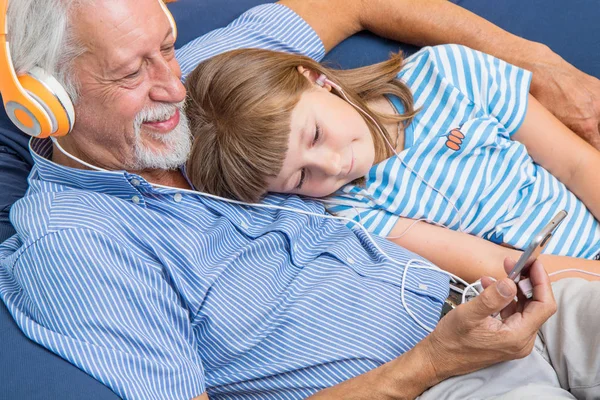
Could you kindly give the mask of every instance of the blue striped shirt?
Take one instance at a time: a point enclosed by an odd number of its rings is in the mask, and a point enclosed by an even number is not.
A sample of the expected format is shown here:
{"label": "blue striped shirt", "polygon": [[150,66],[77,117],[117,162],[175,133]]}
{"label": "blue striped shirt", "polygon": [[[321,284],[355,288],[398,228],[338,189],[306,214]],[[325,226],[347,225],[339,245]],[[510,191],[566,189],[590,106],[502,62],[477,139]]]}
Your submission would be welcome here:
{"label": "blue striped shirt", "polygon": [[[416,106],[422,109],[405,131],[405,148],[401,153],[373,166],[367,175],[365,186],[347,185],[334,200],[344,204],[328,206],[330,212],[360,221],[371,231],[386,237],[401,216],[416,219],[422,218],[481,237],[499,244],[504,243],[523,250],[533,237],[560,210],[565,209],[569,214],[545,249],[546,253],[593,259],[600,251],[600,225],[585,205],[554,176],[532,160],[524,145],[511,139],[525,118],[531,73],[496,58],[462,46],[445,45],[423,49],[408,59],[399,76],[413,92]],[[439,191],[430,190],[417,174]],[[396,109],[403,110],[397,98],[393,98]]]}
{"label": "blue striped shirt", "polygon": [[[122,171],[100,172],[68,168],[51,162],[52,142],[33,139],[31,145],[34,162],[28,194],[13,206],[10,218],[18,233],[0,246],[0,295],[26,336],[52,350],[111,388],[116,394],[129,399],[190,399],[206,391],[211,399],[299,399],[377,367],[410,349],[427,334],[401,305],[402,285],[407,307],[428,327],[434,327],[448,290],[448,279],[443,273],[411,269],[403,282],[404,265],[416,256],[384,240],[375,240],[399,265],[386,260],[362,232],[354,232],[340,222],[283,211],[247,208],[152,186],[140,176]],[[272,47],[318,56],[324,52],[318,38],[305,22],[281,5],[270,5],[254,9],[229,27],[193,43],[178,54],[187,73],[200,59],[237,46]],[[325,215],[322,205],[294,197],[272,196],[267,202]]]}

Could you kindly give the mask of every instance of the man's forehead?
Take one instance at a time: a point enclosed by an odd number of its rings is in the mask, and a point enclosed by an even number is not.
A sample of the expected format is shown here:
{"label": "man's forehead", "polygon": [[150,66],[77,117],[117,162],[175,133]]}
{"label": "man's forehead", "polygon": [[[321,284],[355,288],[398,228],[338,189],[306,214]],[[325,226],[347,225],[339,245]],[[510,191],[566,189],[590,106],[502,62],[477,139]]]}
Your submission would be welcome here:
{"label": "man's forehead", "polygon": [[160,42],[170,30],[170,25],[168,20],[157,0],[102,0],[88,3],[78,8],[74,20],[78,40],[92,52],[101,53],[105,56],[109,55],[117,59],[129,57],[134,49],[143,50],[144,45]]}

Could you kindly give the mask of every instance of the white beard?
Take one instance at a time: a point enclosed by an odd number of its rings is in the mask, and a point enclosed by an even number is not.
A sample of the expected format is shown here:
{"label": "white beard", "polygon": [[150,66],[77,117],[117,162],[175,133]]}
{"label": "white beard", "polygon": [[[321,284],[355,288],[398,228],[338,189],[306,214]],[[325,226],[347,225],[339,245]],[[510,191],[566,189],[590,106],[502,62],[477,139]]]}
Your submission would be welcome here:
{"label": "white beard", "polygon": [[[160,104],[151,108],[146,108],[140,111],[136,116],[134,123],[135,142],[134,145],[134,157],[127,169],[136,170],[140,171],[149,169],[158,170],[171,170],[176,169],[185,163],[191,150],[192,142],[192,138],[187,118],[186,117],[184,107],[184,102],[176,104]],[[174,114],[175,109],[179,109],[180,115],[180,120],[178,124],[172,131],[167,134],[159,134],[145,133],[145,135],[153,140],[157,140],[163,142],[167,146],[162,150],[156,150],[145,144],[142,137],[141,128],[144,122],[167,119]]]}

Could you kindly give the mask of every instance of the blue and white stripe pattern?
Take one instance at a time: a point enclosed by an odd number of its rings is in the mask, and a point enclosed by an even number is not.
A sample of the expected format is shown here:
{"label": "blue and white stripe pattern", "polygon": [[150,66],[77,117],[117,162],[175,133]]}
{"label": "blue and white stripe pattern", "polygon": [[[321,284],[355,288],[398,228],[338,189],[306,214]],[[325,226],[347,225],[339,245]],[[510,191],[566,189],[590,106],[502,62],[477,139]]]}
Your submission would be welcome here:
{"label": "blue and white stripe pattern", "polygon": [[[361,232],[355,232],[336,221],[281,211],[241,207],[167,189],[153,188],[140,176],[123,172],[97,172],[63,167],[50,161],[51,143],[47,140],[31,141],[35,162],[27,195],[13,206],[10,217],[18,233],[0,246],[0,295],[26,336],[68,360],[128,399],[190,399],[206,391],[211,399],[298,399],[374,368],[409,350],[427,334],[410,316],[401,305],[402,284],[408,307],[430,328],[436,325],[449,282],[443,273],[410,269],[403,283],[403,266],[416,256],[380,238],[375,241],[399,263],[388,262]],[[281,46],[306,51],[319,47],[315,34],[296,16],[280,29],[299,33],[306,41]],[[266,202],[323,214],[323,206],[294,197],[272,196]],[[273,18],[290,16],[282,6],[268,6],[252,12],[259,16],[263,12]],[[250,38],[263,28],[248,31],[244,45],[257,47],[274,43],[258,34],[255,43]],[[201,52],[186,52],[201,60]]]}
{"label": "blue and white stripe pattern", "polygon": [[[348,186],[332,199],[342,204],[327,206],[330,212],[360,221],[371,231],[382,236],[388,235],[400,216],[416,219],[424,218],[458,230],[460,220],[463,231],[497,243],[506,243],[518,249],[525,248],[532,238],[561,208],[570,213],[546,248],[547,253],[592,259],[600,250],[600,225],[579,199],[551,174],[533,161],[522,144],[511,139],[511,135],[517,131],[526,113],[531,73],[492,57],[459,45],[445,45],[423,49],[408,59],[399,76],[413,91],[416,106],[423,108],[406,130],[405,150],[400,153],[402,160],[447,198],[429,188],[395,156],[372,167],[366,178],[366,187]],[[454,150],[446,145],[453,129],[458,129],[464,137],[460,140],[452,138],[460,149]],[[398,99],[391,98],[397,109],[401,110],[402,106]],[[447,199],[454,203],[460,214]]]}

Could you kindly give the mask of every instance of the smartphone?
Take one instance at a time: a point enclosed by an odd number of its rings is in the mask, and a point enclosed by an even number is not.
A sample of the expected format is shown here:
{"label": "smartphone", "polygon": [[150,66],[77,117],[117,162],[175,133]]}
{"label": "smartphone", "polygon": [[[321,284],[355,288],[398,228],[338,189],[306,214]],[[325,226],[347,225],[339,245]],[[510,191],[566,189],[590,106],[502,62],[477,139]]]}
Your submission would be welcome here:
{"label": "smartphone", "polygon": [[568,214],[565,210],[561,210],[542,230],[535,235],[525,250],[522,254],[514,267],[507,276],[517,283],[518,283],[522,275],[526,274],[528,269],[538,257],[541,252],[546,246],[552,237],[555,231]]}

